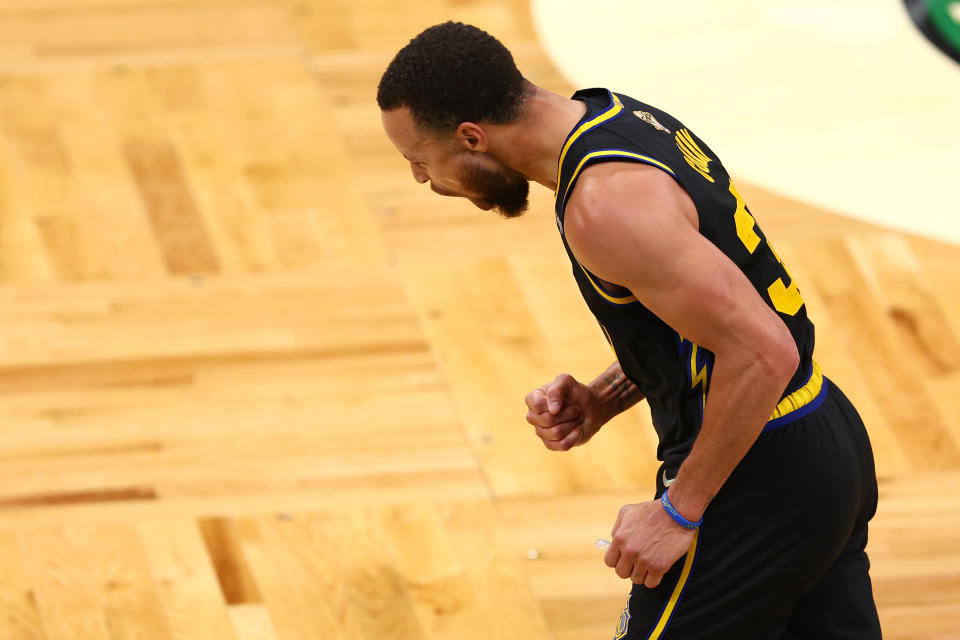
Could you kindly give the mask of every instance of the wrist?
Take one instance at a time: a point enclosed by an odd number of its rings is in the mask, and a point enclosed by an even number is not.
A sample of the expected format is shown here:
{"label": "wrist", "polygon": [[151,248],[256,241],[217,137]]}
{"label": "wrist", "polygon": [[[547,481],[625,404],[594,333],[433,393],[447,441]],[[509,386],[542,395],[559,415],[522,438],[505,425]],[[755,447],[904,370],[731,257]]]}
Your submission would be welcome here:
{"label": "wrist", "polygon": [[670,495],[668,499],[677,513],[687,520],[695,522],[702,519],[703,515],[713,496],[702,497],[698,496],[696,492],[690,490],[692,486],[687,482],[678,482],[670,486]]}
{"label": "wrist", "polygon": [[694,530],[699,528],[703,521],[702,515],[695,520],[688,519],[678,511],[676,507],[671,501],[668,495],[669,490],[665,490],[661,496],[660,502],[667,514],[678,525],[689,530]]}
{"label": "wrist", "polygon": [[643,395],[632,381],[626,376],[617,362],[588,385],[596,397],[600,415],[604,423],[631,407],[642,399]]}
{"label": "wrist", "polygon": [[610,420],[618,414],[616,396],[614,390],[605,378],[606,376],[602,376],[588,385],[596,400],[598,424],[597,426],[604,424]]}

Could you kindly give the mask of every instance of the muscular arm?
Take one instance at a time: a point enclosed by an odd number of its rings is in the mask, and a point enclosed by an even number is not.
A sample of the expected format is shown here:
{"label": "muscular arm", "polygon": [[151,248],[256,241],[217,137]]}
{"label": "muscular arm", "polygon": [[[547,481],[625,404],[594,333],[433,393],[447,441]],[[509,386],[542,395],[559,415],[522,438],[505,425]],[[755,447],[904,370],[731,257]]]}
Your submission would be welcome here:
{"label": "muscular arm", "polygon": [[701,431],[670,492],[672,503],[687,519],[696,520],[759,435],[798,365],[798,351],[789,330],[734,263],[697,231],[697,212],[688,195],[665,172],[638,164],[604,163],[585,169],[566,209],[565,237],[580,263],[601,278],[628,287],[637,299],[685,338],[715,353],[715,360]]}

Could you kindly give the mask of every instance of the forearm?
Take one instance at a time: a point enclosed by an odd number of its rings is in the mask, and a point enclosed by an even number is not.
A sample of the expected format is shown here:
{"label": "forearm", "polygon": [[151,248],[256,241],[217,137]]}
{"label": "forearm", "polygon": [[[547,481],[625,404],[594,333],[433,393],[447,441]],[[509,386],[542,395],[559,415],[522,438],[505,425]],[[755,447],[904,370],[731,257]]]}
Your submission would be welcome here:
{"label": "forearm", "polygon": [[754,443],[773,412],[793,372],[791,359],[781,360],[753,357],[748,353],[741,355],[732,355],[724,359],[717,357],[712,376],[701,429],[690,453],[682,465],[670,490],[670,500],[681,515],[692,520],[698,520],[734,469]]}
{"label": "forearm", "polygon": [[588,385],[598,394],[603,415],[604,423],[641,401],[644,397],[635,384],[625,375],[619,362],[615,362]]}

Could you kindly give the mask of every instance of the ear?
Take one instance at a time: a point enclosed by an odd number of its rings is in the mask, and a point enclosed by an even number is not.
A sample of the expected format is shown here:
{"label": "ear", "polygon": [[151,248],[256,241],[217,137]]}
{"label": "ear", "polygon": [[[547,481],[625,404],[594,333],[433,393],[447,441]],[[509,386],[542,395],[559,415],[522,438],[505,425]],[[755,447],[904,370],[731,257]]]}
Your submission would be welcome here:
{"label": "ear", "polygon": [[487,151],[488,145],[488,141],[485,132],[481,126],[471,122],[463,122],[458,126],[455,136],[457,142],[465,148],[471,151],[483,152]]}

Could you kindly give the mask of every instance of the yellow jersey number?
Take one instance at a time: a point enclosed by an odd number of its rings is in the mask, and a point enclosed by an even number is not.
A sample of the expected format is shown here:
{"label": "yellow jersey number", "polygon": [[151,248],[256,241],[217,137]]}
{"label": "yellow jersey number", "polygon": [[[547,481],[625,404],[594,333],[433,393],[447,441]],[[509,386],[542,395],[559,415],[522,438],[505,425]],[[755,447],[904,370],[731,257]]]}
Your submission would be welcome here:
{"label": "yellow jersey number", "polygon": [[[785,285],[782,278],[778,278],[766,289],[773,306],[779,312],[791,316],[797,313],[804,303],[795,282],[772,247],[768,244],[769,249],[780,263],[791,282],[789,286]],[[735,197],[737,206],[734,216],[737,235],[747,250],[752,254],[760,243],[760,238],[755,230],[755,220],[747,209],[744,201],[731,181],[729,187],[730,193]]]}

